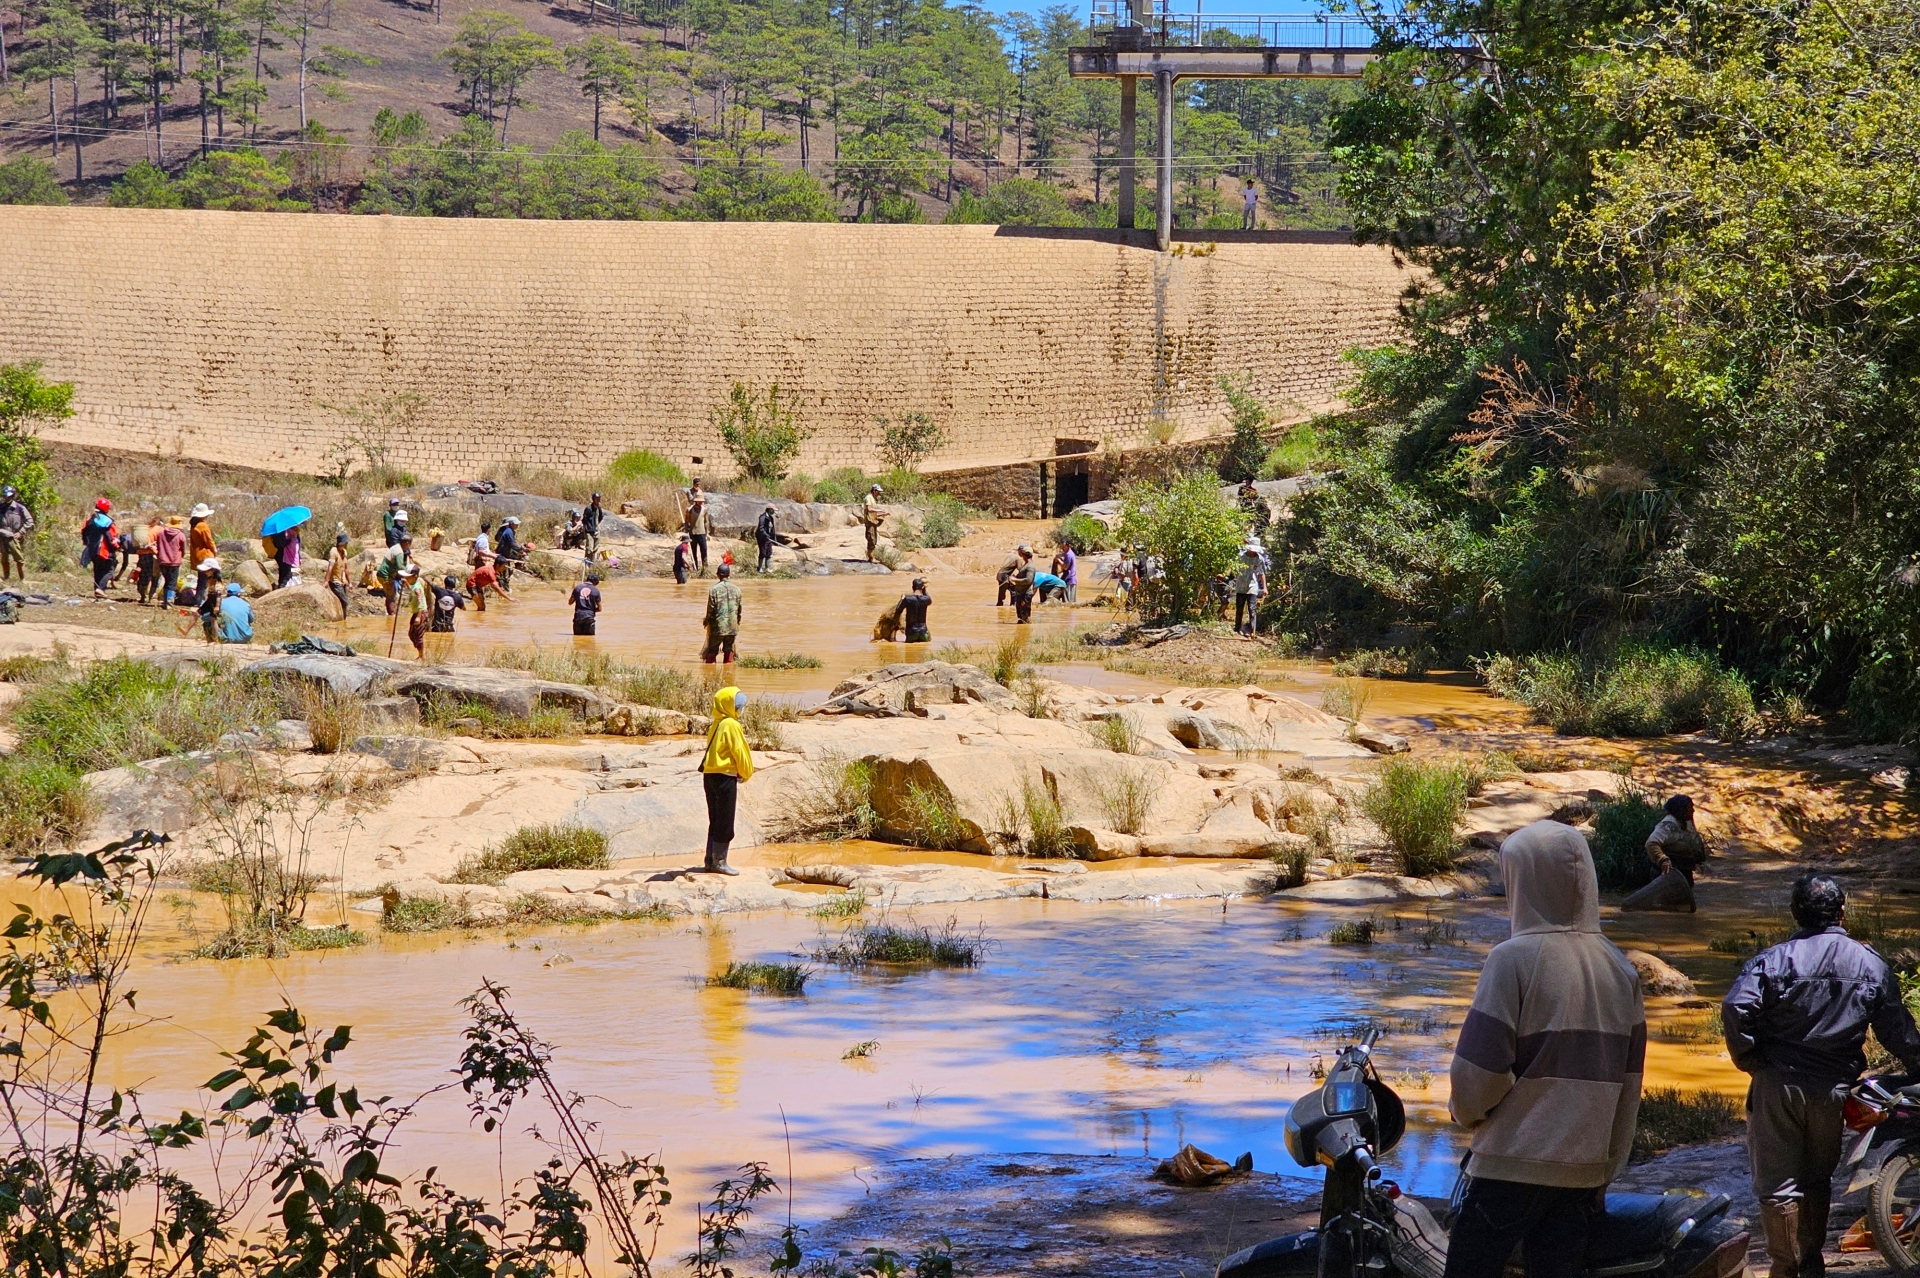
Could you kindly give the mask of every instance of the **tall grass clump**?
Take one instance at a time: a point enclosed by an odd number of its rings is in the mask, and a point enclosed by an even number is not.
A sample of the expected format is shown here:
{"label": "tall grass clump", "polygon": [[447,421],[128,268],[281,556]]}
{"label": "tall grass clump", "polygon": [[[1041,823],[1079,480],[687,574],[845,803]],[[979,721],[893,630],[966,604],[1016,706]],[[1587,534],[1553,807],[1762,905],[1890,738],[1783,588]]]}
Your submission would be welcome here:
{"label": "tall grass clump", "polygon": [[1109,828],[1121,834],[1138,835],[1142,829],[1151,806],[1155,787],[1153,779],[1145,769],[1135,765],[1123,765],[1110,773],[1092,775],[1087,779]]}
{"label": "tall grass clump", "polygon": [[1590,844],[1599,885],[1604,890],[1632,891],[1652,881],[1652,867],[1645,853],[1645,842],[1664,813],[1663,808],[1643,792],[1630,785],[1617,799],[1597,805]]}
{"label": "tall grass clump", "polygon": [[0,757],[0,855],[16,858],[29,857],[52,847],[68,844],[89,826],[97,808],[82,774],[73,767],[49,759],[27,755]]}
{"label": "tall grass clump", "polygon": [[870,836],[878,819],[873,806],[874,768],[867,760],[828,754],[809,763],[806,774],[774,818],[770,832],[774,842],[862,839]]}
{"label": "tall grass clump", "polygon": [[916,923],[897,924],[886,918],[852,925],[835,942],[817,947],[814,958],[845,967],[880,965],[974,967],[983,961],[993,944],[981,928],[970,935],[961,931],[956,916],[950,916],[939,929]]}
{"label": "tall grass clump", "polygon": [[1745,1118],[1740,1102],[1722,1093],[1703,1090],[1688,1093],[1670,1087],[1649,1089],[1642,1094],[1632,1150],[1635,1156],[1643,1158],[1677,1146],[1702,1143],[1718,1139],[1733,1132]]}
{"label": "tall grass clump", "polygon": [[1320,704],[1320,708],[1327,713],[1351,723],[1358,723],[1363,717],[1372,696],[1372,691],[1360,678],[1345,678],[1323,687]]}
{"label": "tall grass clump", "polygon": [[1306,882],[1309,858],[1307,848],[1275,848],[1270,855],[1275,867],[1275,890],[1287,890],[1301,886]]}
{"label": "tall grass clump", "polygon": [[1263,479],[1286,479],[1324,467],[1331,462],[1331,453],[1325,437],[1311,423],[1302,423],[1291,428],[1266,454],[1260,467],[1259,477]]}
{"label": "tall grass clump", "polygon": [[1751,688],[1743,676],[1699,648],[1627,643],[1590,661],[1569,653],[1491,657],[1477,666],[1491,690],[1530,708],[1535,719],[1567,734],[1642,737],[1707,729],[1723,739],[1737,741],[1753,734],[1760,722]]}
{"label": "tall grass clump", "polygon": [[800,965],[759,961],[734,961],[721,973],[708,977],[707,984],[711,987],[793,996],[801,996],[812,971]]}
{"label": "tall grass clump", "polygon": [[798,652],[782,653],[748,654],[738,658],[738,666],[743,669],[783,670],[790,669],[818,669],[824,665],[823,659],[810,654]]}
{"label": "tall grass clump", "polygon": [[942,784],[923,785],[910,779],[903,797],[902,812],[905,822],[905,835],[913,845],[929,849],[952,850],[963,848],[973,837],[971,830],[959,813],[951,796]]}
{"label": "tall grass clump", "polygon": [[1381,830],[1404,875],[1421,877],[1451,870],[1457,845],[1456,828],[1468,798],[1468,780],[1462,769],[1452,762],[1427,762],[1398,758],[1388,761],[1361,799],[1362,810]]}
{"label": "tall grass clump", "polygon": [[1139,732],[1123,713],[1116,712],[1086,723],[1086,730],[1098,746],[1120,754],[1131,755],[1140,753],[1142,742]]}
{"label": "tall grass clump", "polygon": [[530,870],[574,869],[601,869],[609,866],[608,839],[603,831],[575,824],[543,824],[522,827],[498,844],[486,847],[480,853],[461,859],[449,881],[453,883],[499,885],[512,873]]}
{"label": "tall grass clump", "polygon": [[226,732],[254,728],[279,718],[277,702],[263,685],[216,673],[195,678],[123,656],[91,665],[70,678],[37,685],[25,694],[14,715],[23,751],[85,772],[209,748]]}
{"label": "tall grass clump", "polygon": [[1008,852],[1043,858],[1068,857],[1074,855],[1075,849],[1066,819],[1057,798],[1048,785],[1031,777],[1023,777],[1018,791],[1003,796],[1001,801],[1000,830],[996,832],[999,841]]}
{"label": "tall grass clump", "polygon": [[750,747],[756,750],[775,751],[785,749],[785,740],[781,728],[782,723],[795,722],[800,714],[797,706],[786,700],[762,696],[750,697],[740,716],[742,728]]}
{"label": "tall grass clump", "polygon": [[996,682],[1012,690],[1018,680],[1031,672],[1027,660],[1027,643],[1025,637],[1016,635],[1000,639],[989,654],[985,672]]}

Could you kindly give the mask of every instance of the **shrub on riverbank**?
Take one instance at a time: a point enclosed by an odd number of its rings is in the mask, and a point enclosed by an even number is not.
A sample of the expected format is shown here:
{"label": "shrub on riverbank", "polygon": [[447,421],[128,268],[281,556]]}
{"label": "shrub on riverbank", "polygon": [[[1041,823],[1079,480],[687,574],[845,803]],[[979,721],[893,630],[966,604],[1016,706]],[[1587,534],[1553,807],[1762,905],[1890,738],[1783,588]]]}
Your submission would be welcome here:
{"label": "shrub on riverbank", "polygon": [[486,847],[480,853],[461,859],[449,881],[453,883],[499,885],[511,874],[527,870],[600,869],[610,865],[607,834],[599,830],[574,824],[544,824],[522,827],[499,844]]}
{"label": "shrub on riverbank", "polygon": [[81,773],[74,768],[52,760],[16,755],[0,758],[0,856],[24,857],[68,842],[90,825],[96,806]]}
{"label": "shrub on riverbank", "polygon": [[1103,522],[1089,515],[1075,512],[1068,515],[1057,524],[1050,535],[1056,546],[1072,548],[1078,556],[1084,556],[1111,548],[1114,543],[1111,532]]}
{"label": "shrub on riverbank", "polygon": [[800,669],[820,669],[824,664],[821,658],[810,654],[798,652],[781,653],[749,654],[739,657],[737,664],[742,669],[781,670]]}
{"label": "shrub on riverbank", "polygon": [[368,943],[368,935],[344,925],[310,928],[301,923],[285,929],[255,928],[228,929],[191,950],[192,957],[222,960],[245,958],[281,958],[290,953],[352,948]]}
{"label": "shrub on riverbank", "polygon": [[1130,544],[1143,545],[1160,564],[1162,576],[1142,583],[1136,596],[1144,615],[1180,622],[1202,614],[1207,606],[1212,578],[1233,572],[1247,533],[1247,516],[1223,496],[1215,476],[1200,471],[1163,484],[1143,483],[1130,487],[1121,495],[1122,515],[1118,536]]}
{"label": "shrub on riverbank", "polygon": [[1513,656],[1497,655],[1477,665],[1492,691],[1527,706],[1538,720],[1565,734],[1640,737],[1707,729],[1723,739],[1738,741],[1753,733],[1759,722],[1752,692],[1744,677],[1697,648],[1630,642],[1591,662],[1569,652]]}
{"label": "shrub on riverbank", "polygon": [[14,714],[23,752],[86,772],[212,747],[224,733],[270,724],[281,715],[275,699],[264,685],[216,673],[194,678],[125,656],[92,664],[68,677],[41,683],[29,689]]}
{"label": "shrub on riverbank", "polygon": [[872,803],[873,766],[864,760],[829,753],[809,764],[803,780],[798,784],[776,814],[770,832],[774,842],[818,840],[837,841],[870,837],[877,819]]}
{"label": "shrub on riverbank", "polygon": [[504,900],[504,915],[480,911],[474,902],[463,896],[453,899],[400,897],[383,912],[382,931],[396,933],[416,933],[486,927],[528,926],[582,921],[599,918],[599,914],[563,904],[535,894],[523,894]]}
{"label": "shrub on riverbank", "polygon": [[1468,797],[1469,778],[1465,770],[1452,761],[1430,762],[1399,758],[1388,761],[1362,797],[1362,811],[1380,828],[1402,874],[1419,877],[1451,870],[1457,842],[1456,829]]}
{"label": "shrub on riverbank", "polygon": [[1661,806],[1639,790],[1629,787],[1615,800],[1597,805],[1593,833],[1589,839],[1599,885],[1602,890],[1632,891],[1652,881],[1652,868],[1645,853],[1645,842],[1664,813]]}

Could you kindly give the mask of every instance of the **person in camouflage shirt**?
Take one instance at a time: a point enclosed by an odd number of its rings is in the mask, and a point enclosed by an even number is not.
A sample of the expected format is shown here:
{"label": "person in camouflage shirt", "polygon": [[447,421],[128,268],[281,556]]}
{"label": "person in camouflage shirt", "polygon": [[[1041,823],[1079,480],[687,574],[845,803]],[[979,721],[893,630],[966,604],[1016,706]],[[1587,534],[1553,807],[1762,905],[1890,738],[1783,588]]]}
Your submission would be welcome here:
{"label": "person in camouflage shirt", "polygon": [[718,656],[724,664],[735,661],[734,645],[742,612],[742,597],[738,586],[730,581],[730,566],[724,562],[715,569],[719,579],[710,590],[704,619],[707,636],[701,659],[712,664]]}

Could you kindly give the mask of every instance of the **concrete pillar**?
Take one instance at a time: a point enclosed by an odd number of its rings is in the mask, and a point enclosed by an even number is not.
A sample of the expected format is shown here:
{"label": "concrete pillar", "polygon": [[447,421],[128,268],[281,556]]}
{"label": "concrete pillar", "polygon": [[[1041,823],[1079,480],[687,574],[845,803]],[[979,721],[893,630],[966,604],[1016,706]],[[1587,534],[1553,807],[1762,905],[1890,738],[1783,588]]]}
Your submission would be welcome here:
{"label": "concrete pillar", "polygon": [[1159,70],[1155,74],[1158,116],[1158,137],[1156,211],[1156,244],[1161,251],[1168,250],[1173,220],[1173,192],[1174,76],[1170,70]]}
{"label": "concrete pillar", "polygon": [[1117,213],[1117,225],[1124,230],[1135,227],[1136,159],[1137,76],[1121,76],[1120,81],[1119,182]]}

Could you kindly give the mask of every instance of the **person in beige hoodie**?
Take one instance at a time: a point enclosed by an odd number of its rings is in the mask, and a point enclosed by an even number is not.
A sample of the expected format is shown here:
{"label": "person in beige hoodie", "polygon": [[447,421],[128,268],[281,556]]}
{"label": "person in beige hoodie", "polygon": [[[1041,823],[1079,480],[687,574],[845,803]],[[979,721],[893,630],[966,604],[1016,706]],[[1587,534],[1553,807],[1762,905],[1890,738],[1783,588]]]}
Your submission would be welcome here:
{"label": "person in beige hoodie", "polygon": [[1510,937],[1490,951],[1450,1064],[1453,1120],[1473,1132],[1467,1170],[1471,1181],[1447,1248],[1446,1278],[1497,1278],[1516,1243],[1525,1242],[1527,1278],[1557,1278],[1581,1274],[1588,1230],[1608,1184],[1626,1164],[1635,1128],[1645,1054],[1646,1029],[1640,981],[1631,964],[1600,932],[1596,873],[1585,838],[1570,826],[1541,820],[1511,835],[1499,849],[1510,914]]}

